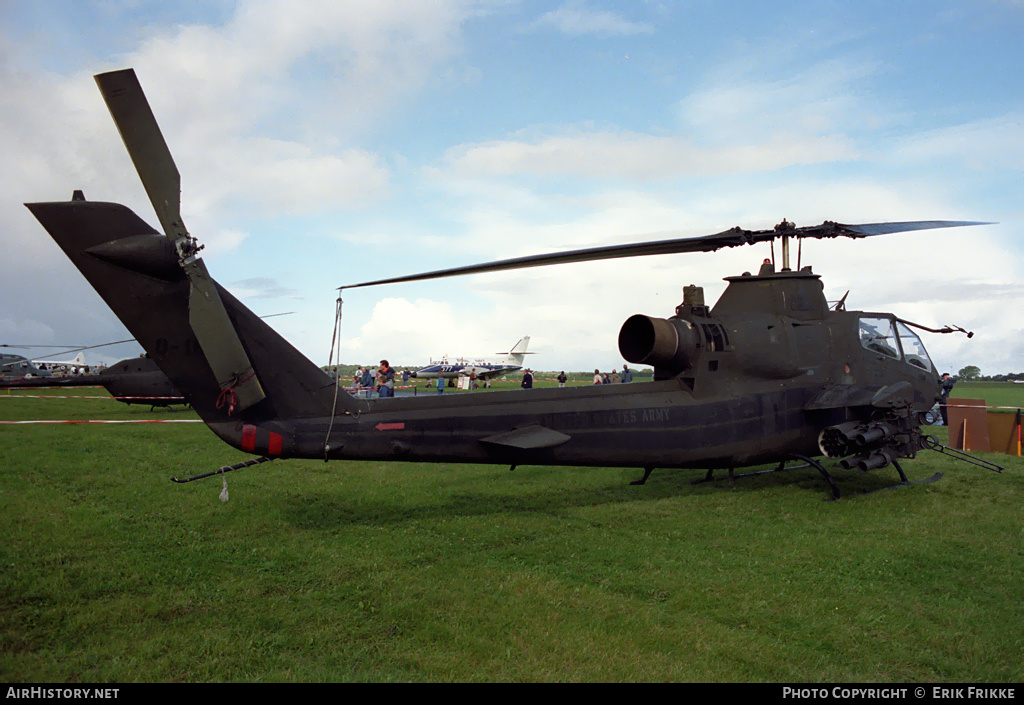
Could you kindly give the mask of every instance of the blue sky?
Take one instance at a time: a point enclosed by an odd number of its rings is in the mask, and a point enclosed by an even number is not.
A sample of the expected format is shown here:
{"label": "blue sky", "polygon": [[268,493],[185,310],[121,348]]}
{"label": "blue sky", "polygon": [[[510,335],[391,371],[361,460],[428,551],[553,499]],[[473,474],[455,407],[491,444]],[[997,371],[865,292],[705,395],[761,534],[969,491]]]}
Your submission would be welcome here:
{"label": "blue sky", "polygon": [[[260,315],[295,311],[272,324],[316,362],[327,363],[338,285],[546,251],[777,224],[949,219],[998,221],[999,225],[807,244],[802,257],[824,276],[826,295],[855,309],[889,311],[926,325],[958,324],[975,331],[975,337],[927,336],[926,344],[942,370],[977,364],[986,374],[1024,370],[1024,325],[1018,312],[1024,293],[1024,1],[771,3],[460,0],[299,3],[263,2],[0,2],[0,132],[5,148],[0,205],[0,343],[95,344],[129,336],[20,204],[66,198],[78,187],[91,199],[123,202],[155,225],[156,219],[91,77],[102,71],[134,66],[182,174],[183,220],[202,243],[210,272]],[[670,316],[686,284],[700,284],[713,301],[725,286],[721,278],[754,268],[768,252],[752,247],[713,253],[583,264],[344,292],[342,360],[416,365],[441,355],[490,355],[530,334],[537,369],[608,369],[622,364],[615,343],[620,324],[632,313]],[[129,345],[94,352],[108,360],[139,352]]]}

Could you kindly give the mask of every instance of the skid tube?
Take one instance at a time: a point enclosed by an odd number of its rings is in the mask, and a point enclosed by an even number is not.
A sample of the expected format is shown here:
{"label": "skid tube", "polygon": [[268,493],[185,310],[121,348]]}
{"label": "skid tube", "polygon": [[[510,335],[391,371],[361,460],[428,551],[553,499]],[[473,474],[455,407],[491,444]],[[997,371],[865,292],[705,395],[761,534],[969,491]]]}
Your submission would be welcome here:
{"label": "skid tube", "polygon": [[[841,497],[840,491],[834,480],[824,467],[817,461],[809,457],[798,454],[793,454],[780,461],[776,468],[735,475],[730,467],[728,478],[731,484],[735,479],[774,473],[785,470],[800,469],[808,467],[813,467],[819,471],[828,483],[833,493],[833,501]],[[703,479],[691,481],[693,485],[714,481],[714,468],[710,468]],[[800,461],[804,464],[786,467],[786,463],[792,460]]]}
{"label": "skid tube", "polygon": [[[773,469],[735,475],[730,468],[729,475],[730,483],[737,478],[754,476],[778,472],[783,470],[802,469],[808,467],[815,467],[830,486],[833,497],[825,501],[835,501],[841,499],[841,491],[833,478],[820,462],[812,458],[797,454],[793,454],[787,458],[781,461],[777,467]],[[891,464],[895,467],[901,479],[900,483],[863,492],[862,495],[870,494],[881,491],[934,482],[942,478],[943,473],[936,473],[931,477],[913,482],[909,480],[901,465],[895,459]],[[690,482],[695,485],[714,480],[713,469],[709,469],[705,478]],[[791,460],[802,461],[803,465],[797,465],[786,468],[786,463]]]}

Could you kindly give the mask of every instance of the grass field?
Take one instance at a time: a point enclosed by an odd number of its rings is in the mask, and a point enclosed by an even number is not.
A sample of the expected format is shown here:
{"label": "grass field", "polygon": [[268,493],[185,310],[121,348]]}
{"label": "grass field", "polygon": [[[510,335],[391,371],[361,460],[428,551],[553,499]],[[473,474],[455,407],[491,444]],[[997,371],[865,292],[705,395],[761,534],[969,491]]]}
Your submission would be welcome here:
{"label": "grass field", "polygon": [[976,382],[964,383],[956,383],[951,396],[957,398],[984,399],[989,406],[1000,407],[1009,407],[1024,408],[1024,385],[1007,382]]}
{"label": "grass field", "polygon": [[[645,487],[628,486],[635,470],[366,463],[357,462],[277,461],[227,475],[230,501],[219,501],[220,477],[179,486],[168,479],[212,470],[245,458],[198,424],[0,425],[0,680],[7,682],[298,681],[559,681],[1020,682],[1024,676],[1024,523],[1024,461],[1013,456],[985,455],[1007,467],[1001,475],[927,452],[905,465],[912,480],[943,472],[941,481],[862,496],[854,493],[887,485],[897,479],[891,468],[867,474],[835,470],[847,498],[828,503],[828,488],[813,469],[693,486],[698,472],[655,472]],[[193,412],[127,407],[105,399],[20,398],[0,392],[0,419],[195,419]],[[960,383],[956,394],[973,398],[975,391]],[[101,389],[76,394],[106,396]]]}

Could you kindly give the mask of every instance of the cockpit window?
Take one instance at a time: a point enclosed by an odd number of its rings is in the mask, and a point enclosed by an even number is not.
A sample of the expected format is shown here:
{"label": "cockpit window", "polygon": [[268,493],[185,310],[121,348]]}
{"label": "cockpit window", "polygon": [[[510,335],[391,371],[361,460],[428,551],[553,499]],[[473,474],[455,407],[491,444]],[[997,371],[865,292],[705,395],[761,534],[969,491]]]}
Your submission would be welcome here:
{"label": "cockpit window", "polygon": [[896,328],[904,355],[907,363],[921,368],[925,370],[930,370],[932,366],[930,359],[920,338],[904,324],[901,322],[896,322]]}
{"label": "cockpit window", "polygon": [[892,328],[892,321],[887,318],[862,317],[859,322],[859,333],[861,344],[867,349],[899,360],[900,355]]}

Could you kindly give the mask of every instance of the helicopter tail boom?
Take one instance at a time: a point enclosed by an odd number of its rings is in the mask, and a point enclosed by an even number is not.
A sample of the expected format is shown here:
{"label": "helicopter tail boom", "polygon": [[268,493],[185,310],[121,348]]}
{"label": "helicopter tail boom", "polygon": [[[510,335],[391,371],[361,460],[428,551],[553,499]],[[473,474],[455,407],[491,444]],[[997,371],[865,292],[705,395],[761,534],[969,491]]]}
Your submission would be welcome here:
{"label": "helicopter tail boom", "polygon": [[[213,430],[238,448],[244,446],[242,427],[272,423],[276,420],[330,416],[334,397],[334,381],[222,287],[210,280],[224,303],[229,322],[258,373],[267,397],[244,410],[232,397],[231,390],[221,388],[194,333],[189,316],[190,281],[179,266],[172,244],[124,205],[78,200],[67,202],[25,204],[174,385]],[[342,409],[360,404],[345,394],[337,402]]]}

